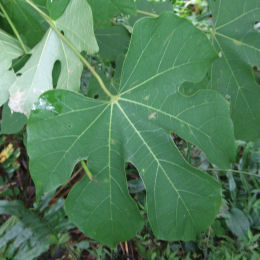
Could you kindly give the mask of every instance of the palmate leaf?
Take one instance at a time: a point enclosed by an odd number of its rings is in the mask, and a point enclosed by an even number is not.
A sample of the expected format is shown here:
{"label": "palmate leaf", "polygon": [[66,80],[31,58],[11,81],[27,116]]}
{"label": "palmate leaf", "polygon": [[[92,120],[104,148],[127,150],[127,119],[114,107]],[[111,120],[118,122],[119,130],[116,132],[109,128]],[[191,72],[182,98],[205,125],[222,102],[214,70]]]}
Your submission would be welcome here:
{"label": "palmate leaf", "polygon": [[191,97],[182,96],[178,92],[178,87],[185,81],[199,81],[204,77],[208,67],[216,56],[206,36],[187,21],[170,13],[166,13],[155,19],[145,18],[135,24],[129,50],[122,71],[119,91],[108,101],[91,99],[69,91],[61,90],[53,90],[42,95],[31,114],[28,125],[28,151],[30,158],[30,170],[36,186],[38,198],[45,192],[56,188],[67,181],[76,163],[80,160],[87,159],[89,168],[96,181],[92,181],[85,177],[75,185],[66,200],[66,211],[72,221],[87,235],[113,247],[117,242],[129,239],[142,229],[143,221],[136,205],[129,195],[125,173],[125,163],[130,162],[137,168],[146,188],[148,217],[153,230],[157,237],[170,240],[177,239],[189,240],[194,239],[196,234],[207,227],[213,220],[219,209],[221,198],[221,187],[212,177],[188,164],[184,159],[173,142],[170,134],[171,130],[203,150],[211,161],[222,167],[228,167],[230,162],[234,157],[234,137],[227,103],[221,95],[212,91],[203,91]]}
{"label": "palmate leaf", "polygon": [[12,68],[11,67],[13,59],[18,57],[18,56],[22,55],[23,51],[20,46],[17,40],[2,30],[0,28],[0,83],[0,106],[1,106],[8,100],[9,94],[9,88],[11,84],[15,81],[15,75],[13,71],[8,69]]}
{"label": "palmate leaf", "polygon": [[255,27],[255,24],[260,21],[260,0],[236,0],[231,1],[209,0],[210,7],[213,13],[214,29],[214,39],[216,48],[220,51],[221,58],[214,63],[211,70],[211,82],[210,87],[223,93],[224,96],[229,96],[231,100],[231,106],[232,118],[234,122],[235,132],[236,139],[249,140],[253,140],[260,137],[260,87],[257,83],[253,74],[253,66],[260,67],[260,34]]}
{"label": "palmate leaf", "polygon": [[[29,115],[31,109],[33,104],[42,93],[53,88],[52,81],[52,72],[55,61],[60,60],[61,64],[61,71],[57,86],[57,88],[68,89],[78,91],[80,87],[80,79],[83,68],[83,66],[80,60],[68,46],[60,39],[54,30],[50,28],[46,33],[44,37],[31,51],[32,56],[22,69],[18,72],[21,74],[15,81],[9,89],[10,95],[9,106],[12,111],[23,113]],[[95,38],[93,28],[92,15],[90,7],[86,0],[76,0],[71,1],[64,13],[59,19],[55,21],[55,24],[73,44],[78,50],[82,51],[84,50],[91,54],[98,51],[98,47]],[[79,16],[84,14],[85,19],[78,19]]]}

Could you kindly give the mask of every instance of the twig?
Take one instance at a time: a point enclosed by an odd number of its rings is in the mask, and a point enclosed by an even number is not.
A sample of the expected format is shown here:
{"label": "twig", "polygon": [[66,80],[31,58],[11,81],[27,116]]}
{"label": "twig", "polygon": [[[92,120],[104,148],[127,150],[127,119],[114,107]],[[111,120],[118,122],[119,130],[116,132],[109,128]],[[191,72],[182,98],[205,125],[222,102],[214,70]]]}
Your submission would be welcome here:
{"label": "twig", "polygon": [[129,258],[129,253],[128,244],[126,240],[125,243],[125,247],[127,258],[127,260],[131,260]]}

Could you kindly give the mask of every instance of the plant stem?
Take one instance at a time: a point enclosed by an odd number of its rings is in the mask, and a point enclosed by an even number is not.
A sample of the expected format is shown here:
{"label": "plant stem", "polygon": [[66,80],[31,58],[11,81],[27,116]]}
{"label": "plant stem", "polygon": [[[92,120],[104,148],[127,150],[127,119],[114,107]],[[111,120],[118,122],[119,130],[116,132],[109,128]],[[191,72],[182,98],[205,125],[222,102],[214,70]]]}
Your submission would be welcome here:
{"label": "plant stem", "polygon": [[221,169],[207,168],[209,169],[205,169],[205,171],[220,171],[231,172],[239,174],[243,174],[251,176],[254,176],[260,178],[260,175],[259,174],[255,174],[244,171],[235,170],[231,169]]}
{"label": "plant stem", "polygon": [[89,178],[92,182],[94,179],[94,178],[92,174],[88,168],[85,162],[85,161],[82,160],[81,163],[82,167],[84,170],[86,174]]}
{"label": "plant stem", "polygon": [[153,14],[155,13],[148,12],[141,10],[137,10],[137,13],[145,15],[156,18],[160,15],[157,14]]}
{"label": "plant stem", "polygon": [[1,2],[0,4],[0,8],[2,11],[4,15],[4,16],[8,22],[13,31],[21,46],[25,53],[26,55],[28,52],[27,48],[26,46],[22,40],[15,26],[7,13],[2,4]]}
{"label": "plant stem", "polygon": [[103,90],[109,97],[114,97],[106,87],[102,79],[91,65],[81,54],[74,46],[58,29],[53,22],[51,18],[47,15],[40,9],[39,9],[37,5],[36,5],[30,0],[26,0],[26,2],[32,6],[45,20],[50,26],[59,36],[72,50],[85,65],[90,71],[97,80],[100,86]]}

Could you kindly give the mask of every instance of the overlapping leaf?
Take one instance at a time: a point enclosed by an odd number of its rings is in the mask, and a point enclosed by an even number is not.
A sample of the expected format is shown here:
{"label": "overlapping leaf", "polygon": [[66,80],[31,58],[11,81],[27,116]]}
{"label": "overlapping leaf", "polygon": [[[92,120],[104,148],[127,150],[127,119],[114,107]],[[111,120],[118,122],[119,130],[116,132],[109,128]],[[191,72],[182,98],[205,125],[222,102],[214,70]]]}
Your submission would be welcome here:
{"label": "overlapping leaf", "polygon": [[113,61],[115,61],[119,55],[124,54],[128,48],[130,39],[130,33],[122,26],[119,25],[108,28],[103,28],[97,29],[95,30],[95,34],[100,49],[99,53],[101,57],[105,60],[107,59]]}
{"label": "overlapping leaf", "polygon": [[118,15],[122,13],[125,14],[134,14],[136,11],[135,4],[134,0],[90,0],[88,1],[91,6],[93,13],[95,29],[96,28],[108,27],[111,26],[111,19]]}
{"label": "overlapping leaf", "polygon": [[2,30],[0,30],[0,84],[0,106],[1,106],[8,100],[9,94],[9,88],[15,79],[15,75],[13,71],[8,71],[11,67],[13,59],[18,57],[18,56],[22,55],[23,51],[20,46],[17,40],[12,37]]}
{"label": "overlapping leaf", "polygon": [[[79,90],[80,86],[80,77],[82,72],[83,66],[79,59],[67,45],[61,40],[53,29],[49,29],[42,40],[33,48],[31,52],[32,56],[23,68],[18,72],[23,75],[18,77],[10,88],[10,98],[9,105],[12,111],[23,113],[29,115],[32,105],[43,92],[52,89],[52,70],[55,62],[58,60],[62,63],[60,76],[58,82],[57,88],[60,88],[74,90]],[[92,12],[86,0],[75,0],[70,2],[65,12],[55,23],[58,29],[62,31],[65,35],[73,44],[80,51],[86,50],[90,54],[95,53],[98,49],[94,34],[92,20]],[[79,16],[84,14],[84,19],[78,19]]]}
{"label": "overlapping leaf", "polygon": [[253,74],[253,67],[260,67],[260,32],[254,27],[260,20],[260,0],[243,0],[231,1],[209,0],[210,7],[213,13],[214,29],[214,39],[216,47],[219,51],[221,58],[215,62],[211,70],[211,83],[210,87],[220,91],[231,100],[231,108],[235,129],[235,135],[238,139],[249,140],[253,140],[260,137],[260,87],[257,83]]}
{"label": "overlapping leaf", "polygon": [[[15,25],[24,42],[30,47],[32,47],[40,41],[44,34],[46,30],[47,26],[45,23],[43,18],[24,0],[13,0],[11,1],[7,0],[3,0],[2,3],[12,21]],[[7,21],[3,21],[3,26],[8,29],[9,26]],[[35,3],[41,7],[43,1],[36,0]]]}
{"label": "overlapping leaf", "polygon": [[75,165],[79,160],[87,159],[89,168],[96,181],[92,181],[85,177],[74,186],[66,201],[66,211],[72,221],[89,236],[113,247],[117,242],[129,239],[142,229],[143,222],[136,205],[129,195],[125,173],[125,163],[130,162],[137,168],[146,188],[148,217],[153,230],[157,237],[170,240],[177,239],[189,240],[194,239],[196,234],[207,227],[213,220],[219,209],[221,198],[221,187],[213,178],[188,164],[184,159],[171,139],[170,131],[174,132],[203,150],[211,161],[221,167],[227,167],[234,156],[234,141],[233,130],[227,103],[218,93],[211,91],[203,91],[191,97],[182,96],[178,91],[178,87],[185,81],[197,82],[203,79],[209,66],[216,56],[206,36],[186,20],[177,17],[170,13],[165,13],[156,19],[146,18],[141,20],[135,25],[129,50],[123,67],[119,92],[113,96],[110,101],[94,100],[66,90],[53,90],[42,95],[31,114],[28,126],[28,151],[30,158],[30,170],[36,186],[38,197],[44,192],[54,189],[67,181]]}

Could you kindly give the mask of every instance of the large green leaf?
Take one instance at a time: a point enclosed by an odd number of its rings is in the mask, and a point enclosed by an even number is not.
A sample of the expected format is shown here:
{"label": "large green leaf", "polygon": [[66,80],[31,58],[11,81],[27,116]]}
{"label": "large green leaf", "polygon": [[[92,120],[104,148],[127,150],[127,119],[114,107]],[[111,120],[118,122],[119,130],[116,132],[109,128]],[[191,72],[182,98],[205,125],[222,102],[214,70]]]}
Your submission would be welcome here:
{"label": "large green leaf", "polygon": [[135,4],[134,0],[88,0],[88,1],[91,6],[93,13],[94,20],[94,24],[96,28],[108,27],[111,26],[111,19],[118,15],[122,13],[125,14],[135,14],[136,11]]}
{"label": "large green leaf", "polygon": [[[3,5],[12,21],[23,39],[23,40],[28,46],[32,47],[40,41],[45,32],[47,27],[42,17],[24,0],[3,0]],[[37,5],[39,1],[34,1]],[[7,26],[4,24],[5,28]]]}
{"label": "large green leaf", "polygon": [[235,134],[236,138],[246,140],[253,140],[260,137],[260,87],[257,83],[254,76],[253,71],[254,66],[260,67],[260,33],[255,27],[255,23],[260,21],[260,0],[241,0],[231,1],[209,0],[210,7],[212,11],[214,24],[214,39],[216,47],[219,51],[221,58],[215,62],[211,70],[211,82],[210,87],[220,91],[224,96],[228,96],[231,100],[231,110],[235,128]]}
{"label": "large green leaf", "polygon": [[[186,80],[195,82],[202,80],[209,66],[216,56],[206,36],[187,21],[170,13],[166,13],[155,19],[147,18],[141,20],[135,25],[129,50],[123,66],[119,93],[115,93],[110,101],[94,100],[66,90],[53,90],[42,95],[31,114],[28,125],[28,151],[30,158],[30,170],[36,186],[38,198],[45,191],[53,190],[67,181],[76,163],[80,160],[87,159],[89,169],[94,174],[95,182],[85,177],[74,186],[66,201],[66,211],[72,221],[89,236],[113,247],[117,242],[129,239],[142,229],[143,222],[136,205],[129,195],[125,173],[125,163],[130,162],[137,168],[146,188],[148,217],[154,233],[161,239],[180,239],[187,240],[194,239],[197,233],[206,228],[213,220],[219,209],[221,198],[221,189],[219,184],[210,176],[187,163],[173,142],[170,134],[172,130],[204,151],[210,160],[221,167],[227,167],[234,156],[234,141],[233,130],[227,103],[221,95],[213,91],[203,91],[189,98],[178,93],[178,87]],[[188,47],[192,40],[192,48]]]}
{"label": "large green leaf", "polygon": [[0,55],[0,106],[1,106],[8,100],[9,94],[9,88],[15,79],[15,75],[13,71],[9,71],[12,65],[12,61],[15,57],[16,58],[22,54],[23,52],[19,45],[18,41],[12,37],[2,30],[0,28],[0,50],[1,48]]}
{"label": "large green leaf", "polygon": [[[10,98],[9,105],[12,111],[23,113],[28,115],[34,102],[35,102],[42,93],[52,88],[52,72],[55,61],[60,60],[61,64],[61,71],[57,86],[57,88],[69,89],[77,91],[80,87],[80,77],[82,72],[83,66],[80,60],[66,44],[61,40],[53,29],[49,29],[42,40],[33,48],[31,52],[32,56],[22,69],[18,72],[21,74],[10,88]],[[95,53],[98,49],[94,34],[91,10],[86,0],[75,0],[70,2],[65,12],[55,23],[58,29],[64,32],[65,37],[69,39],[77,49],[81,51],[85,50],[90,54]],[[84,14],[85,19],[78,19],[78,16],[82,15]]]}

